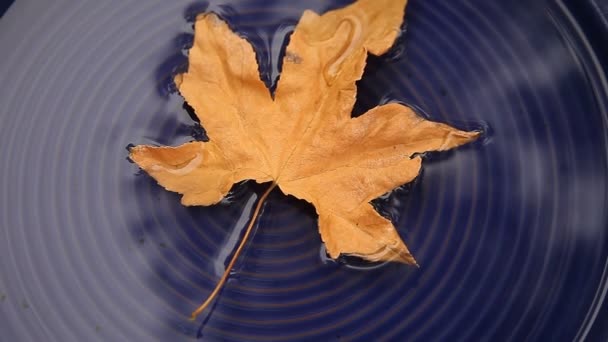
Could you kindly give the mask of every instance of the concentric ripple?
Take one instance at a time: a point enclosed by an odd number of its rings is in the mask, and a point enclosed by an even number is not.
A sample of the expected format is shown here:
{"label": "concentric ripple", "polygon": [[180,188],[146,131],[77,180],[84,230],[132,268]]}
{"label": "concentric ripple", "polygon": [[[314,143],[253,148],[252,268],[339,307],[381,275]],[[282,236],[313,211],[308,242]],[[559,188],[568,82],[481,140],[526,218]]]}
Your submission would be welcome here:
{"label": "concentric ripple", "polygon": [[184,208],[176,194],[167,192],[126,160],[128,144],[176,145],[202,136],[171,84],[171,76],[187,66],[185,53],[192,42],[192,18],[204,9],[219,13],[256,48],[262,79],[273,88],[279,72],[283,46],[304,8],[323,12],[351,1],[270,1],[254,0],[214,1],[51,1],[17,0],[0,22],[0,70],[4,81],[0,86],[0,159],[2,163],[0,209],[0,341],[174,341],[200,339],[212,341],[354,341],[601,340],[607,336],[608,247],[607,148],[608,84],[606,80],[606,24],[597,13],[603,1],[533,1],[529,2],[410,0],[402,37],[385,57],[370,57],[364,78],[358,83],[359,93],[354,116],[382,103],[396,101],[414,106],[421,115],[465,129],[483,129],[486,137],[473,145],[446,153],[426,155],[422,175],[413,183],[374,201],[379,211],[393,220],[422,267],[418,270],[397,264],[366,265],[354,260],[329,261],[324,255],[312,206],[276,191],[268,197],[252,238],[214,307],[196,323],[188,321],[189,314],[211,292],[233,251],[265,186],[249,182],[235,185],[229,197],[212,208]]}

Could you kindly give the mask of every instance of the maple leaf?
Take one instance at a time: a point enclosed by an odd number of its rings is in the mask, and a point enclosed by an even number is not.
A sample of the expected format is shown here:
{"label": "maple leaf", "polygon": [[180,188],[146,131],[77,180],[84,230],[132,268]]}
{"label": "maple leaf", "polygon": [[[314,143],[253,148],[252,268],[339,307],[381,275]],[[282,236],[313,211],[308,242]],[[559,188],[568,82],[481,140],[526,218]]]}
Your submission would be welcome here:
{"label": "maple leaf", "polygon": [[378,214],[369,201],[414,179],[419,173],[421,165],[419,153],[449,149],[474,140],[480,132],[464,132],[443,124],[425,120],[405,105],[394,103],[379,106],[356,118],[350,117],[357,93],[356,82],[361,78],[368,54],[381,55],[391,47],[399,33],[407,0],[359,0],[352,5],[320,15],[310,11],[304,12],[286,48],[282,70],[274,98],[260,78],[254,50],[246,40],[236,34],[216,14],[203,14],[196,18],[194,44],[190,50],[188,71],[175,77],[179,91],[194,109],[209,137],[209,142],[190,142],[178,147],[135,146],[130,153],[130,158],[168,190],[181,193],[183,205],[211,205],[220,201],[236,182],[254,180],[259,183],[272,182],[283,192],[312,203],[319,217],[319,230],[329,255],[334,259],[341,254],[357,256],[370,261],[397,261],[409,264],[417,264],[390,221]]}

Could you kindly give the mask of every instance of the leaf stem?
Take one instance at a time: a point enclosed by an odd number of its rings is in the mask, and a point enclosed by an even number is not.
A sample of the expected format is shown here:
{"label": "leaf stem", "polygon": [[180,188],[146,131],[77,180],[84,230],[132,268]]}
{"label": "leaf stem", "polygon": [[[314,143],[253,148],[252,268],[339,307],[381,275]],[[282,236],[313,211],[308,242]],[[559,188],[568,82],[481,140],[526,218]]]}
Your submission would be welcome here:
{"label": "leaf stem", "polygon": [[202,305],[197,308],[192,314],[190,319],[195,320],[199,314],[203,312],[211,303],[219,293],[227,280],[231,270],[243,249],[248,239],[262,207],[267,197],[276,186],[276,182],[273,182],[259,199],[248,226],[247,227],[239,245],[233,255],[222,276],[214,289]]}

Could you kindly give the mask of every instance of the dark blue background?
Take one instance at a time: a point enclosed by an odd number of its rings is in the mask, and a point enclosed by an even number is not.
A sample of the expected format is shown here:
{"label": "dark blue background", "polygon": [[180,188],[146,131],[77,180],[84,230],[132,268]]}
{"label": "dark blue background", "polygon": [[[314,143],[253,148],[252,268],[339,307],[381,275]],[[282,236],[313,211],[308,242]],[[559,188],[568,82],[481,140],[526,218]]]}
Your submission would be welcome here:
{"label": "dark blue background", "polygon": [[14,1],[15,0],[1,0],[0,3],[0,17],[1,17]]}
{"label": "dark blue background", "polygon": [[321,12],[344,5],[350,1],[277,1],[245,0],[207,5],[189,0],[21,1],[0,22],[0,165],[0,340],[118,341],[193,340],[199,333],[208,341],[322,340],[495,341],[509,340],[568,341],[586,336],[589,341],[607,340],[608,306],[600,301],[605,290],[608,253],[607,59],[606,1],[563,1],[411,0],[402,37],[385,57],[370,57],[353,115],[393,100],[413,105],[421,115],[465,129],[484,129],[485,137],[475,144],[451,152],[426,154],[422,174],[416,181],[374,201],[379,211],[392,220],[421,265],[420,269],[390,264],[373,267],[348,258],[330,262],[324,255],[312,206],[275,191],[269,198],[250,243],[210,315],[189,323],[187,316],[211,291],[251,212],[251,206],[264,187],[249,183],[236,185],[228,200],[210,208],[184,208],[178,195],[163,190],[126,160],[128,143],[174,145],[202,137],[202,130],[191,120],[170,78],[187,67],[185,52],[192,42],[190,19],[205,8],[220,13],[238,33],[246,37],[256,48],[262,78],[272,87],[278,75],[284,42],[304,8]]}

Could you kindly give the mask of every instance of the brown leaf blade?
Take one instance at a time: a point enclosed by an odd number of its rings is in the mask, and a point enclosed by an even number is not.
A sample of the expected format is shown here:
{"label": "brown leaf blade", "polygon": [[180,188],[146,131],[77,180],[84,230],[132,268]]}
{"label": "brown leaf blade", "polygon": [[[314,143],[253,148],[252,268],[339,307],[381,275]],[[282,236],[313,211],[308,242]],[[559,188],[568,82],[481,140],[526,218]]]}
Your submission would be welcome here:
{"label": "brown leaf blade", "polygon": [[319,230],[330,257],[337,258],[340,254],[355,255],[371,261],[396,261],[417,264],[391,222],[378,214],[370,204],[371,200],[413,179],[418,175],[422,162],[417,153],[451,149],[476,139],[479,133],[461,131],[447,125],[422,119],[406,106],[394,103],[376,107],[358,118],[350,118],[356,95],[356,81],[361,78],[368,53],[382,54],[394,43],[402,22],[406,0],[360,0],[349,6],[320,15],[306,10],[297,26],[287,47],[281,77],[273,100],[260,78],[254,52],[248,42],[231,31],[228,25],[211,13],[199,16],[195,25],[195,42],[190,52],[189,71],[175,78],[181,94],[195,110],[210,138],[208,143],[194,142],[178,147],[137,146],[131,152],[131,159],[167,189],[183,194],[182,202],[186,205],[210,205],[222,199],[233,183],[248,179],[261,183],[273,181],[286,193],[313,203],[319,216]]}

